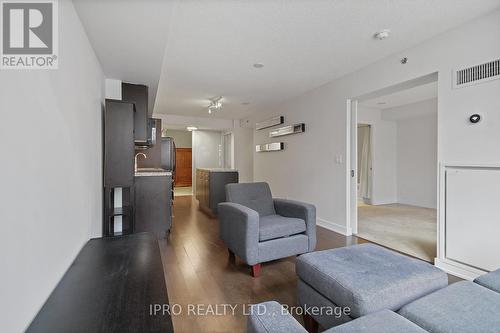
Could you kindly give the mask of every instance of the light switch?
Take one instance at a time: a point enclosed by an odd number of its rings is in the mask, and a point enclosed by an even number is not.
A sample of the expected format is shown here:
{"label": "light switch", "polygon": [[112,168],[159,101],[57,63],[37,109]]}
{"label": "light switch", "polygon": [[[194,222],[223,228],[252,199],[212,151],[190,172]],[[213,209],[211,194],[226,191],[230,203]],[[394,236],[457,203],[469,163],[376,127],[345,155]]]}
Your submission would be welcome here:
{"label": "light switch", "polygon": [[335,157],[335,162],[338,164],[342,164],[343,162],[343,155],[339,154],[338,153]]}

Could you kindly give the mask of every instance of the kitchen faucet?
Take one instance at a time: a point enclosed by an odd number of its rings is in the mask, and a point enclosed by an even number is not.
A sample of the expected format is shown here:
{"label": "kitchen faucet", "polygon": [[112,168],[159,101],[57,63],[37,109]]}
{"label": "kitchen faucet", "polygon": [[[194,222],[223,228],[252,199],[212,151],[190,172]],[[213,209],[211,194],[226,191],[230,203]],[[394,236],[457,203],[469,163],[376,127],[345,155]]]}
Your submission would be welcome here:
{"label": "kitchen faucet", "polygon": [[145,158],[147,159],[147,156],[143,153],[137,153],[134,158],[135,162],[134,171],[137,172],[138,168],[137,163],[139,154],[140,155],[141,155]]}

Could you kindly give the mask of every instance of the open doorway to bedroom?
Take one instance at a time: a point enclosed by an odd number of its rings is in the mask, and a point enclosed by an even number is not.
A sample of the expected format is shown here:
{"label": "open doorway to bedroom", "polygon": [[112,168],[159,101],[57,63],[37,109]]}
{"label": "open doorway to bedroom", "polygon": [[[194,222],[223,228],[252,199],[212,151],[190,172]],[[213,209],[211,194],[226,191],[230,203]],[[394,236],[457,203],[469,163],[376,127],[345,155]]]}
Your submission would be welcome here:
{"label": "open doorway to bedroom", "polygon": [[351,132],[351,166],[354,170],[350,188],[356,192],[356,196],[351,195],[351,208],[356,210],[351,219],[352,230],[357,236],[424,260],[432,262],[436,256],[437,248],[437,108],[437,75],[433,74],[357,98],[353,102]]}

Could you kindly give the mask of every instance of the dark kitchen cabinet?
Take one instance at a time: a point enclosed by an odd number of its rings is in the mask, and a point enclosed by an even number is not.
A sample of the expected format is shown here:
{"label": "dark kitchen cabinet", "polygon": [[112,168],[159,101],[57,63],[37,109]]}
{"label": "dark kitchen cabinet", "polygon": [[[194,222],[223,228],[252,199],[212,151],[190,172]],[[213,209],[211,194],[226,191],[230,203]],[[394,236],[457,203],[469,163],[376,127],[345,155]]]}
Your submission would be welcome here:
{"label": "dark kitchen cabinet", "polygon": [[133,186],[134,180],[134,106],[133,104],[121,101],[113,100],[106,100],[105,104],[104,129],[104,187],[110,188],[119,187],[128,187]]}
{"label": "dark kitchen cabinet", "polygon": [[138,173],[135,177],[135,219],[134,232],[149,232],[153,234],[158,238],[164,238],[166,234],[170,229],[172,224],[172,175],[169,173],[158,173],[158,175],[145,175]]}
{"label": "dark kitchen cabinet", "polygon": [[[134,204],[135,200],[134,191],[134,187],[121,187],[121,205],[115,208],[115,188],[104,187],[104,189],[103,236],[108,237],[124,235],[130,234],[134,232]],[[115,220],[117,217],[121,217],[121,230],[115,230]]]}
{"label": "dark kitchen cabinet", "polygon": [[122,101],[123,101],[135,104],[134,126],[135,132],[134,137],[134,141],[138,144],[146,144],[148,139],[148,87],[144,85],[126,83],[122,83]]}

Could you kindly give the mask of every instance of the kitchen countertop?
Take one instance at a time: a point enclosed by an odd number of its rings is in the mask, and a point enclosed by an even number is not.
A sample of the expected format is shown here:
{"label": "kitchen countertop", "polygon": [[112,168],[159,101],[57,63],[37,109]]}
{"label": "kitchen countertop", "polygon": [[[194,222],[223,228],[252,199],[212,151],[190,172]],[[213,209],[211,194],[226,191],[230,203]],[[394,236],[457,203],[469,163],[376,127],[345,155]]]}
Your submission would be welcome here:
{"label": "kitchen countertop", "polygon": [[138,168],[134,175],[137,177],[154,176],[172,176],[172,172],[159,168]]}
{"label": "kitchen countertop", "polygon": [[238,172],[238,170],[237,169],[221,168],[198,168],[196,169],[203,170],[211,172]]}

